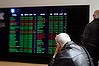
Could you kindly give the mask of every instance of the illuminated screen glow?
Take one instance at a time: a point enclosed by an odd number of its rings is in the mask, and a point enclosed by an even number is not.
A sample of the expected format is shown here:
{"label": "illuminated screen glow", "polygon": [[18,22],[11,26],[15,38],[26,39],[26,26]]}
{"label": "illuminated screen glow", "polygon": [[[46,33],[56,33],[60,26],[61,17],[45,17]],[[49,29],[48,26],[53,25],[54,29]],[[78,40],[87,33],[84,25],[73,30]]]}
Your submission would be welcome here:
{"label": "illuminated screen glow", "polygon": [[25,11],[21,9],[12,9],[15,10],[20,10],[17,12],[18,11],[14,11],[17,13],[12,13],[11,11],[10,17],[9,36],[9,52],[15,52],[30,53],[34,53],[49,54],[53,54],[56,46],[55,38],[56,34],[63,33],[61,32],[66,32],[67,20],[67,14],[66,12],[62,12],[58,13],[58,12],[53,13],[55,12],[43,13],[42,12],[36,13],[31,12],[33,11],[29,12],[27,11],[23,12]]}
{"label": "illuminated screen glow", "polygon": [[31,57],[32,56],[46,56],[50,57],[53,56],[55,50],[56,44],[55,38],[56,34],[58,34],[64,32],[68,33],[73,41],[78,44],[80,44],[81,35],[82,35],[84,29],[86,24],[89,23],[89,5],[71,5],[69,6],[46,6],[28,7],[18,7],[4,8],[0,8],[0,18],[1,16],[0,25],[0,55],[10,56],[13,57],[17,55],[22,57],[25,58],[26,58],[27,55],[30,59]]}

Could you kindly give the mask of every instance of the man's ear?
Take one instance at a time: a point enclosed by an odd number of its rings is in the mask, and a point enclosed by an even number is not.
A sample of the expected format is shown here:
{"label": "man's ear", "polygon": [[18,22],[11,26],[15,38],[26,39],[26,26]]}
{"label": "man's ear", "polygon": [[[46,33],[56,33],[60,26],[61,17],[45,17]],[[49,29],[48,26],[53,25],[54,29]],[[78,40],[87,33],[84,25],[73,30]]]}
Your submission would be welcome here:
{"label": "man's ear", "polygon": [[59,48],[62,48],[61,44],[59,42]]}
{"label": "man's ear", "polygon": [[61,46],[59,42],[57,42],[57,47],[60,48]]}
{"label": "man's ear", "polygon": [[96,17],[95,13],[94,15],[93,13],[93,19],[97,18]]}

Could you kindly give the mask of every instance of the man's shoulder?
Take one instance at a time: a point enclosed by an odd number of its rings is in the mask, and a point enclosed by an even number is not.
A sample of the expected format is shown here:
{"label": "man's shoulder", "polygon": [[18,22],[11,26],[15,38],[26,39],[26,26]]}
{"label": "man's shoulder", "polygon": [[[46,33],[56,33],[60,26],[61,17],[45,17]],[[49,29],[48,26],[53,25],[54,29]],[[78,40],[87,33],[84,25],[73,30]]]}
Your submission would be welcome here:
{"label": "man's shoulder", "polygon": [[72,58],[79,55],[80,54],[84,53],[83,52],[80,46],[75,43],[73,44],[72,44],[67,47],[61,51],[57,54],[59,56],[57,57],[64,58]]}

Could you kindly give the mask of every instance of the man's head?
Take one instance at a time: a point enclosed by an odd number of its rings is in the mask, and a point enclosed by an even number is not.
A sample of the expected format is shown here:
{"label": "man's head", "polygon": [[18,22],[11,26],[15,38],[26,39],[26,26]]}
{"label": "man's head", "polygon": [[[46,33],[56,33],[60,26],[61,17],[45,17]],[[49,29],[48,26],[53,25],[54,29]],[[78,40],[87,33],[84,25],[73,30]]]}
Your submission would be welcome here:
{"label": "man's head", "polygon": [[59,33],[61,34],[56,35],[55,39],[57,43],[59,43],[61,46],[62,48],[67,42],[71,41],[71,40],[68,34],[64,33]]}
{"label": "man's head", "polygon": [[94,19],[99,18],[99,10],[95,10],[95,13],[94,11],[93,17]]}

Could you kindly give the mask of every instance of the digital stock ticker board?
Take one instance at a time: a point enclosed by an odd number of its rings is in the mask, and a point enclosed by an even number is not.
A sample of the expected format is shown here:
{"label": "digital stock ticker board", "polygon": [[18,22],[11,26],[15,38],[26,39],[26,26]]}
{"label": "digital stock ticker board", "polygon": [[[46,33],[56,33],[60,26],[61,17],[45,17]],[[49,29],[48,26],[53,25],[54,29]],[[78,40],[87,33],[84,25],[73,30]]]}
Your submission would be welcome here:
{"label": "digital stock ticker board", "polygon": [[55,36],[60,33],[68,33],[70,35],[71,39],[77,43],[81,42],[80,41],[80,37],[86,24],[89,22],[89,6],[87,5],[81,5],[79,6],[50,6],[38,7],[40,6],[34,7],[22,7],[0,8],[0,42],[0,54],[4,53],[9,54],[9,53],[13,54],[22,55],[20,54],[25,55],[42,55],[46,56],[47,55],[53,55],[55,50],[56,46]]}

